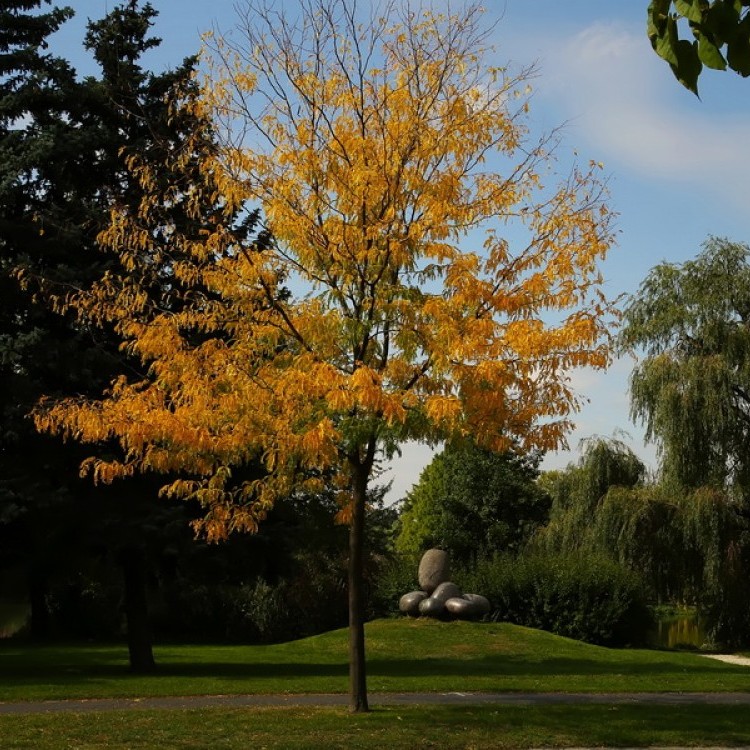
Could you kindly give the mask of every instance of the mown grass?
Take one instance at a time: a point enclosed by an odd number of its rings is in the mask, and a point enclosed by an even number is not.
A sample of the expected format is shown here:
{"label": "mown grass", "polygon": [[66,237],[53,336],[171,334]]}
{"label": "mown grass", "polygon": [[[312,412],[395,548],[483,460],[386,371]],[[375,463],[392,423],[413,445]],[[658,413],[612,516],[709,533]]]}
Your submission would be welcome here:
{"label": "mown grass", "polygon": [[[750,691],[750,670],[688,653],[603,648],[512,625],[457,622],[445,623],[426,620],[381,620],[367,624],[368,682],[369,691],[498,691],[637,692],[660,691]],[[13,642],[0,644],[0,702],[71,698],[166,696],[170,695],[347,692],[347,633],[341,630],[294,642],[269,646],[166,645],[155,648],[158,670],[151,676],[129,674],[126,649],[122,645],[28,646]]]}
{"label": "mown grass", "polygon": [[0,716],[0,741],[4,750],[58,750],[69,747],[78,750],[134,750],[162,748],[173,750],[244,750],[251,748],[301,750],[305,748],[395,750],[421,748],[513,748],[589,746],[628,747],[655,745],[676,747],[750,745],[750,723],[745,706],[546,706],[542,707],[502,706],[411,706],[380,708],[367,715],[349,715],[341,708],[167,710],[21,716]]}

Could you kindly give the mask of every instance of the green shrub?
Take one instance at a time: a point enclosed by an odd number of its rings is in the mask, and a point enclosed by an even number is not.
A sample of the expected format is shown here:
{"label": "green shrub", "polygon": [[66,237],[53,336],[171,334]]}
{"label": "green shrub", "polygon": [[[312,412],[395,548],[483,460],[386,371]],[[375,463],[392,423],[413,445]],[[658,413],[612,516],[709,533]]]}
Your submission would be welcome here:
{"label": "green shrub", "polygon": [[369,589],[368,616],[373,617],[393,616],[399,614],[398,605],[400,597],[404,594],[418,589],[418,577],[419,555],[415,554],[404,553],[391,556],[380,560],[378,565],[371,578]]}
{"label": "green shrub", "polygon": [[259,577],[254,582],[237,588],[230,604],[226,626],[229,639],[255,643],[286,640],[295,633],[291,623],[292,617],[288,583],[281,581],[273,586]]}
{"label": "green shrub", "polygon": [[474,569],[457,577],[465,590],[486,595],[492,604],[491,618],[540,629],[591,643],[610,646],[645,644],[651,620],[642,583],[636,575],[603,555],[559,554],[536,552],[517,557],[501,556],[479,562]]}
{"label": "green shrub", "polygon": [[50,633],[53,637],[79,639],[103,639],[121,636],[124,631],[124,614],[122,606],[122,595],[119,583],[114,576],[108,574],[112,572],[105,569],[101,576],[91,575],[87,572],[55,582],[47,594],[46,601],[50,619]]}

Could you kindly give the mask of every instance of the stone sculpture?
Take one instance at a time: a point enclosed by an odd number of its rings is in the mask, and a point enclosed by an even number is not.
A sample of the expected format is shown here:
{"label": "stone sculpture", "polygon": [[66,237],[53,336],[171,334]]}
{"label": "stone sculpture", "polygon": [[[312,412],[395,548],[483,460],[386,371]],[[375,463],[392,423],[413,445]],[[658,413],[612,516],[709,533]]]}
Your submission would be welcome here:
{"label": "stone sculpture", "polygon": [[448,552],[438,549],[429,549],[421,558],[418,570],[418,582],[421,589],[430,594],[436,589],[439,584],[450,580],[450,562]]}
{"label": "stone sculpture", "polygon": [[418,579],[421,590],[404,594],[399,601],[399,609],[403,614],[414,617],[421,616],[454,619],[478,619],[490,613],[490,603],[485,597],[478,594],[463,594],[459,587],[450,581],[450,564],[448,552],[437,549],[431,549],[424,554],[419,564]]}

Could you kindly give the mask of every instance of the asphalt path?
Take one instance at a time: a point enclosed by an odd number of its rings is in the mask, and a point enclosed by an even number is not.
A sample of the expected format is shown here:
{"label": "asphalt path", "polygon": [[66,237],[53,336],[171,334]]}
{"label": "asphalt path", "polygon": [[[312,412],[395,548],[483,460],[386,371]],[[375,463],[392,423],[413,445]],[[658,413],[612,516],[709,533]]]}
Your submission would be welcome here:
{"label": "asphalt path", "polygon": [[[703,693],[699,692],[621,693],[485,693],[450,692],[446,693],[369,693],[370,707],[397,705],[624,705],[750,705],[750,692]],[[125,698],[39,701],[35,702],[0,702],[0,715],[11,715],[140,710],[188,710],[210,708],[331,706],[348,706],[348,694],[272,694],[268,695],[221,695],[154,697],[129,699]]]}

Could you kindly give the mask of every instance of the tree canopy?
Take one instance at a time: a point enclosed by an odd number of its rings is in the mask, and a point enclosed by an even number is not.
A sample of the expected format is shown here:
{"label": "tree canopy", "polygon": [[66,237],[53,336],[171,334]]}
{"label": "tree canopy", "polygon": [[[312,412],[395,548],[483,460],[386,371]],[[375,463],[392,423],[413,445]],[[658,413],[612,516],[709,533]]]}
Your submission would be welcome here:
{"label": "tree canopy", "polygon": [[535,529],[547,521],[551,499],[536,482],[541,455],[520,456],[512,452],[498,454],[465,441],[447,446],[423,471],[418,482],[406,496],[399,519],[399,534],[396,540],[396,550],[408,553],[420,553],[433,546],[441,547],[451,552],[451,559],[459,563],[469,563],[479,558],[507,552],[517,552]]}
{"label": "tree canopy", "polygon": [[663,472],[686,488],[696,488],[706,484],[735,491],[744,502],[750,494],[750,270],[747,245],[711,237],[696,259],[682,264],[663,263],[653,268],[624,310],[621,344],[644,354],[631,375],[631,407],[633,417],[645,423],[647,439],[655,441],[663,458]]}
{"label": "tree canopy", "polygon": [[[676,78],[687,88],[697,95],[699,77],[704,66],[718,70],[730,69],[744,77],[750,76],[750,0],[652,0],[648,7],[648,21],[647,32],[652,45],[657,54],[668,62]],[[679,36],[680,21],[686,21],[693,38],[692,42]]]}
{"label": "tree canopy", "polygon": [[[144,66],[142,55],[160,42],[149,33],[156,12],[149,3],[134,0],[115,6],[104,18],[89,22],[83,45],[98,64],[98,72],[81,80],[67,62],[54,55],[51,35],[73,12],[66,8],[43,11],[42,1],[21,0],[3,5],[0,35],[0,290],[0,544],[6,564],[22,571],[31,594],[33,634],[46,635],[50,602],[65,580],[71,590],[82,584],[80,574],[93,554],[124,573],[126,618],[132,668],[145,670],[154,667],[144,608],[149,565],[166,545],[180,536],[175,527],[188,524],[189,509],[175,503],[154,503],[158,486],[152,477],[139,477],[116,487],[94,488],[79,477],[79,465],[89,450],[37,433],[28,416],[40,396],[98,395],[119,372],[142,372],[140,362],[120,349],[121,339],[108,327],[99,330],[70,311],[54,310],[70,290],[87,288],[91,282],[116,269],[115,261],[100,251],[96,235],[109,224],[109,212],[114,204],[134,210],[142,196],[140,181],[127,170],[125,155],[136,152],[145,160],[162,160],[163,150],[178,149],[184,132],[195,133],[194,121],[172,116],[169,101],[175,91],[197,86],[191,79],[197,58],[189,58],[172,70],[154,74]],[[152,265],[142,279],[143,288],[166,308],[171,281],[167,264]],[[189,221],[178,200],[170,204],[172,220],[184,225]]]}
{"label": "tree canopy", "polygon": [[[117,379],[103,399],[64,400],[38,410],[38,426],[86,441],[118,440],[123,452],[118,458],[96,456],[85,465],[99,482],[150,470],[188,474],[167,486],[166,494],[197,498],[207,510],[200,527],[213,540],[237,530],[254,531],[274,502],[300,484],[313,488],[324,470],[333,470],[344,520],[350,524],[351,709],[365,710],[362,558],[366,493],[378,456],[408,437],[425,440],[468,435],[494,450],[552,448],[563,441],[579,399],[565,377],[572,367],[608,364],[609,304],[601,292],[598,264],[612,242],[611,220],[595,163],[549,187],[551,141],[530,142],[525,129],[527,71],[491,67],[479,6],[469,5],[455,16],[413,11],[393,1],[368,19],[343,0],[323,0],[302,5],[298,16],[251,3],[242,14],[239,40],[214,39],[215,67],[199,98],[184,101],[197,120],[224,125],[225,139],[215,150],[197,138],[153,165],[134,152],[129,161],[146,195],[137,207],[118,210],[100,240],[119,257],[123,272],[109,274],[90,292],[69,299],[86,321],[107,321],[150,369],[146,379]],[[166,311],[144,292],[140,278],[158,253],[169,258],[180,306]],[[211,200],[223,208],[196,230],[177,225],[162,207],[183,199],[192,207]],[[238,212],[260,205],[269,231],[250,244],[238,234]],[[232,468],[260,459],[266,473],[258,479],[233,482]],[[522,238],[511,245],[502,228],[516,222]],[[198,162],[201,178],[175,179]]]}

